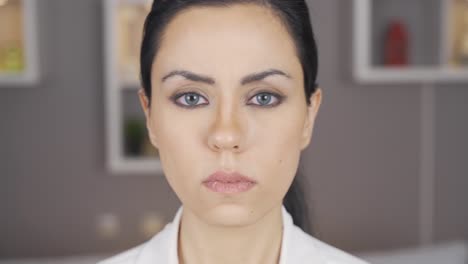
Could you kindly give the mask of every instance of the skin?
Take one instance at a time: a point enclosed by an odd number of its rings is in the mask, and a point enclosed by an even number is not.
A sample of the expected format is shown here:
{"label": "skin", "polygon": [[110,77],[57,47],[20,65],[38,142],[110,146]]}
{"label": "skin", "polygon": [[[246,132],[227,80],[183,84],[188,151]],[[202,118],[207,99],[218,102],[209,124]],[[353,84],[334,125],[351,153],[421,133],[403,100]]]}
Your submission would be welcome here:
{"label": "skin", "polygon": [[[320,88],[311,97],[311,106],[306,105],[302,70],[292,38],[276,16],[267,8],[255,5],[240,4],[227,7],[195,7],[178,14],[166,28],[164,38],[153,64],[152,73],[152,92],[151,105],[142,88],[139,92],[140,101],[146,116],[147,127],[152,144],[158,148],[163,169],[168,182],[184,206],[179,233],[179,263],[277,263],[281,247],[282,229],[281,207],[283,199],[297,171],[301,152],[310,144],[315,119],[321,102],[322,93]],[[221,194],[208,190],[201,181],[217,170],[236,171],[254,179],[258,183],[249,191],[237,194]],[[244,76],[275,69],[285,73],[288,77],[278,74],[270,75],[263,79],[244,84],[240,83]],[[176,71],[187,71],[213,79],[213,83],[198,82],[176,74],[162,81],[169,72]],[[180,97],[173,101],[171,96],[180,93],[195,92],[196,96]],[[273,93],[265,96],[262,101],[261,92]],[[279,102],[275,93],[285,97]]]}

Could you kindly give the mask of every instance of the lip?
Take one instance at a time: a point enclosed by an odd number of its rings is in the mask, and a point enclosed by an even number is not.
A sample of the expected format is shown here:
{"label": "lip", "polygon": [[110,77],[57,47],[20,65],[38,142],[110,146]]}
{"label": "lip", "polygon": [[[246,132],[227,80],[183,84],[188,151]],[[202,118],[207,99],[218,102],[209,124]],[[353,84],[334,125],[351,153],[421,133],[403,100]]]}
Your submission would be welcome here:
{"label": "lip", "polygon": [[249,190],[257,184],[256,181],[248,177],[237,172],[216,171],[203,181],[203,185],[212,191],[222,193],[232,194],[245,192]]}

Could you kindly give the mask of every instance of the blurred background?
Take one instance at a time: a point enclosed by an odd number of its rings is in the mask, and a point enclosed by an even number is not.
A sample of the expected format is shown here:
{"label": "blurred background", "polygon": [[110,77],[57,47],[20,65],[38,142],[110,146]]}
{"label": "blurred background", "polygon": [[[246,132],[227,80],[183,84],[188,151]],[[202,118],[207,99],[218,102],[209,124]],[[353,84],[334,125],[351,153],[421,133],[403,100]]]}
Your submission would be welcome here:
{"label": "blurred background", "polygon": [[[320,60],[319,83],[323,90],[324,100],[317,121],[311,146],[302,154],[300,167],[308,196],[314,235],[326,242],[376,263],[442,263],[455,264],[468,262],[468,35],[468,0],[307,0],[318,43]],[[138,76],[138,57],[141,27],[149,6],[145,0],[0,0],[0,205],[0,263],[46,263],[87,264],[142,243],[170,221],[180,204],[165,180],[158,161],[158,153],[148,142],[142,113],[137,100]]]}

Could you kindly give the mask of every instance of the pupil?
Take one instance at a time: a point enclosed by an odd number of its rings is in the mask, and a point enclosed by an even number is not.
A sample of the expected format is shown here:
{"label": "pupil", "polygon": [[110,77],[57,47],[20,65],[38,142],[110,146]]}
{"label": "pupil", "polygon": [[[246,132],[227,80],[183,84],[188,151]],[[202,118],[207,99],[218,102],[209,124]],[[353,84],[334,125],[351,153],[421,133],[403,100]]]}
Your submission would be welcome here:
{"label": "pupil", "polygon": [[262,94],[258,96],[258,98],[261,104],[268,104],[271,100],[271,99],[270,95],[266,94]]}
{"label": "pupil", "polygon": [[188,102],[190,104],[196,104],[199,100],[198,96],[194,94],[189,94],[185,96],[186,102]]}

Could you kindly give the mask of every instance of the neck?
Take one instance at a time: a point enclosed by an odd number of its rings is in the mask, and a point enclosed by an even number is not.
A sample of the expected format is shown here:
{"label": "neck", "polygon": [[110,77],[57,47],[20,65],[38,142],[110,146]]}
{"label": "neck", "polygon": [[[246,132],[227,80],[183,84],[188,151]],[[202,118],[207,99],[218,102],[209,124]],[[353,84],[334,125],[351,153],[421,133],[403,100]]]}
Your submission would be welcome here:
{"label": "neck", "polygon": [[221,263],[230,264],[239,263],[252,264],[262,263],[275,264],[279,262],[283,226],[281,204],[269,212],[254,224],[246,226],[235,227],[215,226],[207,224],[200,219],[194,214],[184,208],[179,234],[179,264],[190,263],[216,264]]}

